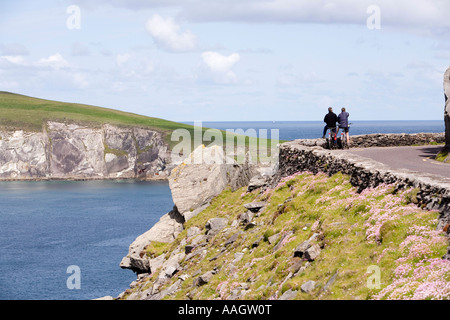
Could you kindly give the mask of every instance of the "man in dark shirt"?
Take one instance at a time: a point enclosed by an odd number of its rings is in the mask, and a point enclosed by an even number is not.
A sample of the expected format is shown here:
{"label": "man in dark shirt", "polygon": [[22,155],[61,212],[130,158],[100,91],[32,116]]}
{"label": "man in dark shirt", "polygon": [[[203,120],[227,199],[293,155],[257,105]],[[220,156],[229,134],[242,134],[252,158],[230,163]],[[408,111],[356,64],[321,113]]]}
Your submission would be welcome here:
{"label": "man in dark shirt", "polygon": [[328,114],[325,115],[324,120],[324,121],[326,124],[323,131],[323,137],[321,138],[325,138],[326,133],[329,128],[331,131],[332,132],[336,132],[336,123],[338,122],[338,118],[336,114],[333,111],[332,107],[329,107],[328,110]]}

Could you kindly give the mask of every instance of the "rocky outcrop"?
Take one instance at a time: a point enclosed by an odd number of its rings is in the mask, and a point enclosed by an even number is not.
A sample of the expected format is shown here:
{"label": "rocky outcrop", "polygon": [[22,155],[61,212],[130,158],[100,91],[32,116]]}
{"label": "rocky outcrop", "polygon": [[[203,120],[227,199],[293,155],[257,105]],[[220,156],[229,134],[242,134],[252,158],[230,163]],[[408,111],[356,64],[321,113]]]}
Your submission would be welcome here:
{"label": "rocky outcrop", "polygon": [[0,132],[0,179],[92,179],[115,178],[167,178],[171,168],[169,163],[170,153],[161,133],[152,130],[141,128],[121,128],[107,124],[98,128],[69,123],[52,122],[48,121],[43,132],[25,132],[21,130],[12,132]]}
{"label": "rocky outcrop", "polygon": [[[169,177],[169,184],[175,206],[172,211],[165,215],[148,231],[139,237],[130,245],[128,254],[121,260],[120,267],[130,269],[139,274],[153,273],[157,268],[175,268],[179,260],[187,253],[180,249],[180,253],[167,260],[163,257],[152,258],[145,256],[145,248],[152,242],[171,243],[183,229],[183,224],[209,206],[210,201],[228,187],[234,190],[247,185],[252,177],[256,174],[256,170],[246,162],[242,165],[237,164],[234,160],[225,157],[222,149],[217,146],[206,148],[202,145],[196,149],[179,165],[173,169]],[[214,218],[207,222],[207,235],[200,235],[194,230],[188,230],[188,235],[199,236],[196,241],[206,240],[225,227],[227,223],[226,219]],[[159,284],[165,283],[162,277]]]}
{"label": "rocky outcrop", "polygon": [[217,146],[206,148],[202,145],[195,149],[180,165],[173,169],[169,177],[169,183],[174,203],[178,210],[187,220],[197,213],[196,209],[206,204],[213,198],[222,192],[227,186],[231,187],[233,191],[248,184],[250,180],[255,174],[255,169],[246,162],[242,165],[237,164],[233,159],[227,158],[224,154],[223,149]]}
{"label": "rocky outcrop", "polygon": [[444,111],[445,131],[445,139],[446,147],[449,151],[450,149],[450,67],[449,67],[444,74],[444,90],[445,106]]}
{"label": "rocky outcrop", "polygon": [[184,218],[179,213],[175,206],[172,211],[162,216],[158,222],[148,231],[136,238],[136,239],[129,247],[128,255],[124,257],[120,263],[120,268],[130,269],[139,274],[140,273],[150,272],[162,264],[163,260],[157,258],[155,259],[145,256],[145,248],[153,241],[167,243],[169,243],[173,241],[183,229]]}

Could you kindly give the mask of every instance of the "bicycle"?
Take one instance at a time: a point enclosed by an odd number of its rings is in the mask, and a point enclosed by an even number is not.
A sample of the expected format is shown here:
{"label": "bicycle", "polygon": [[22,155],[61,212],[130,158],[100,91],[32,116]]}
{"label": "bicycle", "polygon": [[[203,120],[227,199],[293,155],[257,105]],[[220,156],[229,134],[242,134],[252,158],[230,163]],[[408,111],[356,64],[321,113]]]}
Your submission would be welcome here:
{"label": "bicycle", "polygon": [[337,128],[335,127],[328,127],[329,131],[328,134],[327,143],[328,149],[333,150],[331,149],[336,149],[338,148],[337,143]]}

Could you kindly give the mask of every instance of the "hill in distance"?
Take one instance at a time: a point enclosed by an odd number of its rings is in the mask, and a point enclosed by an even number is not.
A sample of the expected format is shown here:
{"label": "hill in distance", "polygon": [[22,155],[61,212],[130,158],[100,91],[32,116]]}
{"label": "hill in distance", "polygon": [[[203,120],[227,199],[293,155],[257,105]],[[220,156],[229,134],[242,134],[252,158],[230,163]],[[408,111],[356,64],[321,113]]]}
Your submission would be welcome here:
{"label": "hill in distance", "polygon": [[164,133],[168,142],[169,134],[174,130],[180,128],[193,131],[194,127],[189,125],[152,117],[135,114],[112,109],[82,104],[61,102],[36,98],[10,92],[0,91],[0,127],[7,130],[22,130],[34,132],[42,131],[43,125],[46,121],[52,121],[71,122],[96,127],[108,123],[113,125],[131,127],[142,127],[152,129]]}
{"label": "hill in distance", "polygon": [[[151,129],[162,133],[166,142],[171,150],[179,141],[171,141],[171,133],[177,129],[185,129],[189,131],[192,137],[194,137],[194,126],[153,117],[145,116],[127,112],[101,107],[83,104],[62,102],[37,98],[9,92],[0,91],[0,129],[9,130],[22,130],[32,132],[41,132],[46,121],[67,122],[71,122],[92,127],[99,127],[107,123],[113,125],[125,127],[138,127]],[[226,146],[226,139],[234,139],[239,135],[227,133],[221,129],[224,139],[222,143]],[[259,137],[255,140],[247,137],[245,143],[247,147],[252,144],[259,145]],[[206,140],[201,142],[206,145],[215,143],[215,141]],[[202,127],[203,133],[210,128]]]}

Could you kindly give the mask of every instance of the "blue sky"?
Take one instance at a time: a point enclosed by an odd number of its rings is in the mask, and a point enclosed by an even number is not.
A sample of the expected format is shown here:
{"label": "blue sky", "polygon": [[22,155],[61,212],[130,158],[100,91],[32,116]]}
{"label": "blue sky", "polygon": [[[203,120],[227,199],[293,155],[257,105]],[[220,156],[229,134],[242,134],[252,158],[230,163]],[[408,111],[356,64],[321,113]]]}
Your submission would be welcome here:
{"label": "blue sky", "polygon": [[[121,0],[105,1],[69,0],[27,1],[0,2],[0,90],[14,92],[48,99],[97,105],[177,121],[273,121],[297,121],[322,120],[328,107],[346,107],[354,120],[443,120],[443,73],[450,64],[450,2],[440,0],[380,1],[352,0],[329,1],[325,0]],[[81,15],[75,16],[68,6],[75,6]],[[378,11],[368,10],[374,4]],[[376,22],[377,29],[367,27],[371,25]]]}

